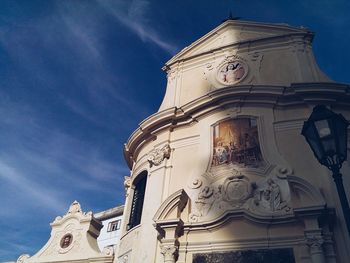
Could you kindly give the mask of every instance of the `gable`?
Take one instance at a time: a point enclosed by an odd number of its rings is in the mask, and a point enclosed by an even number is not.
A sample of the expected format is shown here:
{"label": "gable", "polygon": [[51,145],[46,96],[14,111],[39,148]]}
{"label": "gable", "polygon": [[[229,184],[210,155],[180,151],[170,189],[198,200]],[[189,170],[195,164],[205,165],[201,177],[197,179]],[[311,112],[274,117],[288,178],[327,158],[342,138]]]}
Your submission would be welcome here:
{"label": "gable", "polygon": [[243,21],[232,20],[228,20],[223,23],[187,47],[186,47],[165,64],[169,66],[177,61],[186,59],[219,49],[219,48],[256,40],[279,36],[283,36],[291,34],[310,33],[309,31],[303,28],[298,28],[292,27],[286,24],[275,24],[255,23]]}

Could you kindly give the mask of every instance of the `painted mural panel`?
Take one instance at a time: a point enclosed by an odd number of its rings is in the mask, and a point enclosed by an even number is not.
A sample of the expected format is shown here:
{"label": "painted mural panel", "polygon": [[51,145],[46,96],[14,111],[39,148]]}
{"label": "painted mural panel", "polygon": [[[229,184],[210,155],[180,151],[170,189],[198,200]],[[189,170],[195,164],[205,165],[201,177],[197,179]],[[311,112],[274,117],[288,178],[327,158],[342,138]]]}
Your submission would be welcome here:
{"label": "painted mural panel", "polygon": [[249,167],[256,168],[264,165],[264,163],[261,152],[258,133],[257,122],[255,118],[239,118],[237,119],[231,119],[223,121],[214,126],[213,131],[213,150],[212,167],[218,167],[227,164],[232,164],[237,167]]}

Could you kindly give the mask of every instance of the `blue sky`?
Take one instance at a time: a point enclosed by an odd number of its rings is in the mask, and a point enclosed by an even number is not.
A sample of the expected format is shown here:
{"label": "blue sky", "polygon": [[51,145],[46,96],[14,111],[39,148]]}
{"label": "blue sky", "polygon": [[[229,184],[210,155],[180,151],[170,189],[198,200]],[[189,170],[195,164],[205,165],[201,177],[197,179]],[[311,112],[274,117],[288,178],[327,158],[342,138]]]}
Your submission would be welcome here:
{"label": "blue sky", "polygon": [[0,199],[1,203],[0,218],[0,261],[15,260],[22,253],[33,254],[45,244],[50,235],[50,224],[56,216],[64,214],[75,198],[80,202],[84,211],[92,210],[96,212],[124,203],[123,179],[129,172],[122,155],[122,147],[131,133],[144,118],[157,111],[165,91],[166,79],[161,69],[165,62],[183,48],[214,28],[232,11],[234,15],[252,21],[287,23],[294,26],[304,26],[315,32],[314,52],[321,69],[335,81],[350,83],[349,65],[350,55],[348,48],[350,19],[348,15],[350,2],[345,0],[286,0],[282,1],[240,0],[197,1],[125,0],[89,0],[29,1],[1,0],[0,5]]}

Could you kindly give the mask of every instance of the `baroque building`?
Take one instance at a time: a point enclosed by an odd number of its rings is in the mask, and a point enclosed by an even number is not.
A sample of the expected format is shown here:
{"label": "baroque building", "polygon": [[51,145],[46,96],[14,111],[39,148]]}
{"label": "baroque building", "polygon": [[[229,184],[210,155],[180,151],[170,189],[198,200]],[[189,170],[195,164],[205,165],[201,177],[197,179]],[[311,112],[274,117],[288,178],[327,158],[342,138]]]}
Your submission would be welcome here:
{"label": "baroque building", "polygon": [[[125,205],[97,213],[83,212],[78,202],[73,202],[65,215],[57,217],[51,224],[52,228],[51,236],[46,244],[33,256],[22,254],[15,263],[91,263],[191,263],[233,262],[242,263],[260,262],[309,263],[347,263],[350,256],[350,241],[336,189],[328,170],[320,166],[300,133],[303,123],[307,119],[315,105],[326,105],[350,119],[350,86],[331,81],[318,67],[312,52],[313,33],[304,28],[297,28],[284,24],[268,24],[233,20],[229,19],[170,59],[163,68],[167,75],[166,93],[159,111],[142,122],[125,144],[124,155],[131,172],[130,176],[125,177],[126,200]],[[350,179],[344,176],[345,191],[349,197]],[[349,162],[345,162],[342,169],[344,175],[350,174]]]}
{"label": "baroque building", "polygon": [[[233,20],[229,19],[201,38],[185,48],[167,62],[163,69],[167,75],[167,84],[165,96],[158,112],[144,120],[132,134],[125,145],[124,155],[132,174],[124,179],[127,191],[121,238],[116,262],[150,262],[185,263],[225,262],[346,263],[350,257],[350,242],[336,190],[328,171],[319,165],[301,134],[302,123],[307,119],[315,105],[321,104],[326,105],[350,119],[350,101],[349,86],[331,81],[319,68],[315,60],[312,49],[313,33],[307,29],[292,27],[286,24],[268,24]],[[342,169],[344,174],[350,173],[347,161]],[[349,190],[350,182],[347,178],[345,182]]]}
{"label": "baroque building", "polygon": [[118,248],[118,242],[120,238],[120,229],[124,206],[119,206],[94,214],[91,212],[83,212],[79,203],[74,201],[65,215],[56,217],[54,221],[50,224],[52,228],[51,235],[46,244],[37,252],[33,255],[23,254],[14,262],[3,262],[6,263],[54,263],[63,262],[68,263],[72,262],[79,263],[112,263],[115,258],[115,254]]}

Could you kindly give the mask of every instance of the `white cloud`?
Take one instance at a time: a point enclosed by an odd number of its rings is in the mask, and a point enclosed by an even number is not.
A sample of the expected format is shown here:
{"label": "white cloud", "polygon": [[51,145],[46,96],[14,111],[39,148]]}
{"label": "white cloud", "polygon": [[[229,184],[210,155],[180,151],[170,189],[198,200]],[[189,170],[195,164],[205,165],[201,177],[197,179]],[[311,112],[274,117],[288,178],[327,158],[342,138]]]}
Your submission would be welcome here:
{"label": "white cloud", "polygon": [[164,50],[170,54],[174,54],[178,49],[175,45],[166,40],[154,30],[147,19],[147,15],[150,3],[145,0],[133,0],[128,7],[126,13],[123,9],[120,1],[108,2],[104,0],[99,0],[100,5],[104,7],[106,11],[110,13],[121,23],[133,32],[138,35],[143,42],[147,42],[152,43],[156,45]]}
{"label": "white cloud", "polygon": [[[75,137],[61,129],[57,129],[55,125],[42,118],[36,111],[22,104],[10,103],[0,106],[0,125],[2,129],[0,137],[7,139],[0,141],[1,148],[0,157],[0,193],[0,200],[6,200],[0,212],[2,216],[12,217],[22,209],[35,209],[39,207],[51,211],[51,214],[59,215],[67,209],[70,202],[85,193],[103,191],[103,195],[114,200],[124,195],[118,192],[118,188],[122,189],[122,176],[128,174],[128,168],[124,165],[103,156],[101,151],[92,144]],[[85,203],[91,201],[85,197]],[[17,192],[13,196],[13,191]],[[30,113],[30,117],[26,114]]]}

